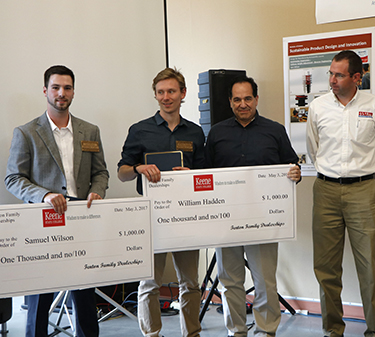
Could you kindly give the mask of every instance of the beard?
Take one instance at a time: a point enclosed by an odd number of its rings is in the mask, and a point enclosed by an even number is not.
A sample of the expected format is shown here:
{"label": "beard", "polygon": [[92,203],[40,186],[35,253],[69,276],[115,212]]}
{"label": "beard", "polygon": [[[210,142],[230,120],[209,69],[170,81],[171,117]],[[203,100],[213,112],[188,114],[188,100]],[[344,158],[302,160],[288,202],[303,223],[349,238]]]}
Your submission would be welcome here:
{"label": "beard", "polygon": [[63,99],[63,101],[58,103],[59,99],[56,99],[52,101],[48,96],[47,99],[47,100],[50,105],[57,111],[66,111],[69,107],[70,106],[72,101],[66,100],[68,99]]}

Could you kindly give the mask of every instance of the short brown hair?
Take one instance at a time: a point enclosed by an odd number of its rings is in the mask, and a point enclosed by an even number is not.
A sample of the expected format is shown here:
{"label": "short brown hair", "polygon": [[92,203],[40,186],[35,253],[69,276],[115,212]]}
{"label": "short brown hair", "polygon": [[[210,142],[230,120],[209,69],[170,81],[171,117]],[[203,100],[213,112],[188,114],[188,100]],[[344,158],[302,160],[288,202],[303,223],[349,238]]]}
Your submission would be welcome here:
{"label": "short brown hair", "polygon": [[47,89],[48,88],[49,80],[51,76],[56,74],[59,75],[67,75],[71,77],[73,86],[74,88],[75,77],[73,71],[66,67],[67,66],[59,65],[54,65],[56,66],[52,66],[45,71],[44,76],[44,85]]}
{"label": "short brown hair", "polygon": [[165,68],[165,69],[159,72],[153,80],[152,88],[156,93],[156,87],[157,83],[163,80],[170,79],[176,79],[179,85],[181,91],[182,91],[187,88],[186,87],[185,79],[181,72],[179,71],[175,68],[174,69],[170,68]]}
{"label": "short brown hair", "polygon": [[350,74],[350,76],[352,76],[356,73],[360,73],[362,76],[363,70],[362,65],[362,61],[359,55],[353,51],[351,50],[344,50],[334,56],[333,61],[334,61],[338,62],[343,60],[347,60],[349,65],[348,70]]}

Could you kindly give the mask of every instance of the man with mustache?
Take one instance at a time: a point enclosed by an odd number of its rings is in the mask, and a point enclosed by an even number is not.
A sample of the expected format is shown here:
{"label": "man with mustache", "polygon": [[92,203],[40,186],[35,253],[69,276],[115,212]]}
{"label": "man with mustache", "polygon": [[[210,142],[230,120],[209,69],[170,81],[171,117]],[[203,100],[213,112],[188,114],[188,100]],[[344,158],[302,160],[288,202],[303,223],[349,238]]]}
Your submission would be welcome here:
{"label": "man with mustache", "polygon": [[[283,126],[259,115],[257,110],[258,100],[258,87],[253,79],[245,76],[235,78],[229,89],[229,100],[234,116],[213,126],[208,136],[206,146],[206,156],[207,166],[212,168],[298,163],[298,157],[291,146],[290,141]],[[223,288],[222,298],[225,324],[228,330],[228,336],[247,336],[248,329],[246,325],[246,295],[244,287],[245,277],[245,265],[244,254],[246,254],[255,289],[253,308],[256,325],[254,336],[275,336],[276,330],[279,324],[281,315],[276,284],[276,273],[278,250],[278,243],[269,243],[216,249],[216,253],[218,268],[218,276]],[[299,166],[295,165],[288,171],[288,178],[296,182],[300,180],[301,174]]]}

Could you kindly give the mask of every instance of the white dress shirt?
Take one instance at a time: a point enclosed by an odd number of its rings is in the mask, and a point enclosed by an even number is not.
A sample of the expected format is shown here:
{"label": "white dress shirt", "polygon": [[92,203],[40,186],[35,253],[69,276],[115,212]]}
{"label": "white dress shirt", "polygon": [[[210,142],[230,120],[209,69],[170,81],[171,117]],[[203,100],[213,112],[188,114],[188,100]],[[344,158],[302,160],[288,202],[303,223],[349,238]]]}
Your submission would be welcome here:
{"label": "white dress shirt", "polygon": [[73,128],[71,122],[70,113],[69,116],[68,126],[59,129],[50,118],[47,112],[46,113],[49,121],[53,132],[54,137],[58,147],[61,159],[63,164],[67,186],[67,195],[73,197],[77,197],[77,189],[75,180],[74,175],[74,156],[73,133]]}
{"label": "white dress shirt", "polygon": [[307,147],[308,153],[317,171],[329,177],[335,178],[344,177],[358,177],[374,173],[375,171],[375,96],[369,93],[358,90],[353,98],[346,106],[342,105],[333,93],[331,92],[315,99],[311,104],[309,110],[307,124]]}

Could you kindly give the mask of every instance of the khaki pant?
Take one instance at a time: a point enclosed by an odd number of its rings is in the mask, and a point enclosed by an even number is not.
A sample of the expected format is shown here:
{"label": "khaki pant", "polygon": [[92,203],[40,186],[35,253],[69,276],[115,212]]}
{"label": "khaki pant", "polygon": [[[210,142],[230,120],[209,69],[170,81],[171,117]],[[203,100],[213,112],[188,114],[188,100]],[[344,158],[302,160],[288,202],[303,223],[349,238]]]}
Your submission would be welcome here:
{"label": "khaki pant", "polygon": [[[199,337],[200,327],[199,317],[201,294],[198,282],[198,272],[199,250],[190,251],[173,252],[172,256],[179,284],[180,318],[181,331],[183,337]],[[138,318],[140,328],[144,336],[153,337],[159,337],[162,326],[160,305],[159,298],[160,293],[159,290],[162,284],[162,278],[165,267],[167,253],[154,254],[155,265],[154,266],[155,272],[153,280],[141,281],[138,290]]]}
{"label": "khaki pant", "polygon": [[248,262],[255,289],[254,296],[253,311],[256,323],[256,327],[254,333],[255,336],[275,336],[276,331],[281,318],[281,314],[276,285],[276,273],[278,253],[278,243],[271,244],[251,245],[216,249],[216,253],[219,279],[224,288],[222,296],[224,319],[228,332],[228,336],[247,336],[248,330],[246,324],[246,293],[244,288],[245,276],[245,264],[244,255],[246,252],[246,258]]}
{"label": "khaki pant", "polygon": [[324,335],[333,337],[342,336],[345,328],[345,324],[342,318],[343,312],[341,297],[342,285],[342,265],[345,237],[345,230],[347,230],[354,258],[360,286],[361,295],[367,327],[365,336],[375,336],[375,197],[375,179],[346,185],[316,179],[314,187],[313,226],[314,258],[314,269],[316,277],[320,285],[320,295]]}

